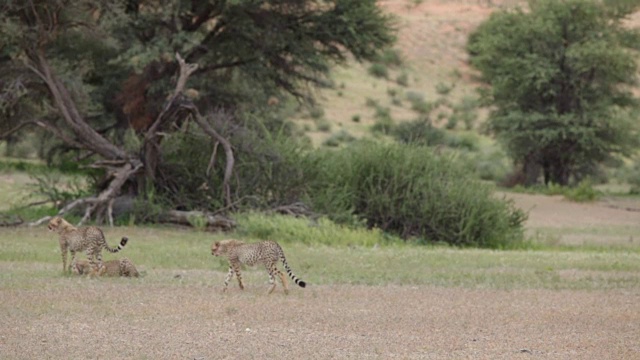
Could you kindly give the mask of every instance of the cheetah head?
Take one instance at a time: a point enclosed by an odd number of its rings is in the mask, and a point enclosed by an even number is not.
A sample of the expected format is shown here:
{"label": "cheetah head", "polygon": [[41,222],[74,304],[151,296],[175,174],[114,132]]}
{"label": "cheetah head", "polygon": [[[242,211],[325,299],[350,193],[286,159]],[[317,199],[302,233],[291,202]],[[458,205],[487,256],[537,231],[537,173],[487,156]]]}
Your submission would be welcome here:
{"label": "cheetah head", "polygon": [[62,223],[63,219],[61,217],[55,216],[57,217],[53,217],[49,222],[47,228],[48,226],[49,231],[55,231],[59,228]]}
{"label": "cheetah head", "polygon": [[212,244],[211,251],[212,255],[215,256],[220,256],[221,245],[220,241],[216,241]]}

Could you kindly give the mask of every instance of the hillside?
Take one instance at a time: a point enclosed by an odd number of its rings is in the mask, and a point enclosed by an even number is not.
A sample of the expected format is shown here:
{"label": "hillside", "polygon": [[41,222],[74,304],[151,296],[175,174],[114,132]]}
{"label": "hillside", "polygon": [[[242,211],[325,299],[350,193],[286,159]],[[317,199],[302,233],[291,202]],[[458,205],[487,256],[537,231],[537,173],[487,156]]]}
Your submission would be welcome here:
{"label": "hillside", "polygon": [[[478,84],[474,79],[474,72],[469,66],[465,47],[468,35],[494,11],[526,4],[524,0],[379,0],[379,6],[397,19],[398,39],[394,49],[404,62],[401,66],[387,66],[389,73],[386,79],[374,77],[367,72],[371,64],[361,64],[354,62],[334,70],[332,76],[334,83],[332,87],[318,91],[319,102],[324,111],[322,115],[305,115],[300,123],[316,145],[322,144],[326,139],[342,132],[357,137],[371,134],[371,128],[376,120],[376,111],[381,108],[388,108],[390,116],[396,123],[417,118],[420,114],[413,109],[408,97],[422,96],[429,103],[445,98],[449,105],[433,110],[430,115],[436,126],[443,126],[451,112],[450,108],[462,99],[475,97],[475,88]],[[640,26],[640,13],[636,13],[628,21],[629,26],[635,27]],[[400,85],[396,79],[404,74],[408,77],[406,85]],[[437,92],[438,87],[451,90],[444,95]],[[478,110],[480,118],[486,115],[486,111]]]}
{"label": "hillside", "polygon": [[[388,66],[389,74],[386,79],[373,77],[367,72],[371,64],[360,64],[352,61],[348,66],[335,69],[333,73],[334,87],[318,91],[320,104],[324,109],[324,119],[332,125],[328,130],[326,125],[319,131],[318,118],[307,117],[303,122],[314,142],[319,144],[332,135],[343,130],[356,137],[370,134],[370,128],[375,122],[376,107],[372,105],[372,99],[381,107],[388,107],[394,122],[415,119],[419,114],[411,108],[411,103],[407,101],[407,94],[419,95],[429,102],[444,96],[452,103],[466,96],[475,96],[474,72],[468,66],[465,46],[468,35],[496,9],[522,2],[513,0],[497,1],[481,1],[459,0],[448,1],[434,0],[419,1],[411,0],[388,0],[379,2],[379,6],[397,19],[398,41],[394,49],[404,62],[401,66]],[[435,90],[439,85],[452,90],[443,96]],[[400,85],[396,79],[404,74],[408,75],[406,86]],[[438,114],[439,108],[431,114]]]}

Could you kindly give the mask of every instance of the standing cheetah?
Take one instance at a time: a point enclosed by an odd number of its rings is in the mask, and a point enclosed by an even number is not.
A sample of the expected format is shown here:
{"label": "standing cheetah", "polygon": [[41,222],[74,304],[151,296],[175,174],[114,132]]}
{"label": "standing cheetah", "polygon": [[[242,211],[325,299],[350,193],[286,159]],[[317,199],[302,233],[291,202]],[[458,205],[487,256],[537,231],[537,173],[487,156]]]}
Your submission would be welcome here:
{"label": "standing cheetah", "polygon": [[279,276],[283,286],[285,294],[289,292],[286,278],[282,272],[276,268],[278,260],[282,261],[284,267],[294,283],[304,288],[306,283],[294,275],[287,262],[283,251],[279,244],[273,241],[265,241],[247,244],[241,241],[229,239],[213,242],[211,252],[213,256],[224,256],[228,258],[230,266],[229,271],[225,279],[223,291],[226,291],[229,282],[235,273],[238,280],[240,289],[244,289],[240,268],[241,264],[252,266],[260,264],[265,266],[269,274],[269,281],[271,287],[268,293],[271,294],[274,290],[276,286],[275,279],[275,275]]}
{"label": "standing cheetah", "polygon": [[107,249],[110,253],[117,253],[125,247],[128,241],[127,237],[122,238],[117,248],[113,248],[109,247],[102,231],[98,228],[94,226],[77,228],[72,225],[60,217],[53,217],[48,224],[48,229],[59,234],[59,241],[63,262],[63,272],[67,270],[67,251],[71,252],[71,263],[69,266],[69,270],[75,266],[76,259],[75,256],[76,252],[85,251],[88,259],[94,272],[100,273],[102,266],[102,257],[101,252],[103,248]]}

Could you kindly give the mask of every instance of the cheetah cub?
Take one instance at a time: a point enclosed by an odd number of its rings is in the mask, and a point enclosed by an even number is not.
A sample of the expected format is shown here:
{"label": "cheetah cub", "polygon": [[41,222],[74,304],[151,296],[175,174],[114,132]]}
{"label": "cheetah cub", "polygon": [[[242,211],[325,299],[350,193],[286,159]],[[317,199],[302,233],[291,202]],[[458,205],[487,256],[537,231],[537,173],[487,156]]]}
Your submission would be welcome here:
{"label": "cheetah cub", "polygon": [[[139,277],[139,273],[133,263],[127,258],[123,258],[118,260],[111,260],[103,262],[103,269],[96,275],[101,276]],[[80,275],[89,274],[91,270],[90,264],[88,260],[78,260],[72,270],[73,274]]]}
{"label": "cheetah cub", "polygon": [[278,260],[282,261],[284,267],[294,283],[304,288],[306,283],[294,275],[287,262],[283,251],[279,244],[273,241],[264,241],[256,243],[247,243],[237,240],[228,239],[226,240],[217,241],[212,244],[211,254],[215,256],[223,256],[227,257],[230,265],[228,274],[225,279],[223,292],[226,291],[229,282],[235,273],[238,280],[240,289],[244,289],[240,268],[241,264],[252,266],[261,264],[265,266],[269,274],[269,282],[271,285],[269,292],[270,295],[274,290],[276,286],[275,279],[275,275],[278,275],[282,283],[285,294],[288,294],[288,287],[286,278],[282,272],[276,268]]}
{"label": "cheetah cub", "polygon": [[76,258],[75,259],[76,252],[85,251],[90,264],[94,271],[92,273],[100,272],[103,265],[101,252],[103,248],[107,249],[110,253],[117,253],[125,247],[128,241],[128,237],[123,237],[116,248],[109,248],[102,230],[94,226],[77,228],[72,225],[62,218],[56,216],[49,221],[48,226],[48,230],[59,233],[59,241],[63,263],[63,272],[67,270],[67,251],[71,252],[71,263],[69,266],[69,270],[75,266]]}

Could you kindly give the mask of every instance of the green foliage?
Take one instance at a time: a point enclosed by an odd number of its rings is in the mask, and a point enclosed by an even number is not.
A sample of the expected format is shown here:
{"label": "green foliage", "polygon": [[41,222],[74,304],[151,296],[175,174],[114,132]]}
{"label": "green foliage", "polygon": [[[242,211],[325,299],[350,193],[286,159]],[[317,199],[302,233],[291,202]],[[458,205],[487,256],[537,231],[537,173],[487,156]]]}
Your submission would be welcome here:
{"label": "green foliage", "polygon": [[465,133],[461,134],[449,134],[446,138],[446,144],[448,147],[462,149],[468,151],[477,151],[479,148],[479,140],[478,136],[473,133]]}
{"label": "green foliage", "polygon": [[454,85],[448,85],[444,83],[440,82],[437,84],[436,85],[436,92],[440,95],[448,95],[454,87]]}
{"label": "green foliage", "polygon": [[315,106],[317,107],[312,107],[309,111],[309,113],[312,119],[319,119],[324,117],[325,113],[324,109],[321,107]]}
{"label": "green foliage", "polygon": [[[306,193],[306,177],[314,174],[313,165],[305,151],[305,145],[293,136],[286,123],[282,123],[279,131],[267,129],[276,125],[258,122],[255,118],[251,121],[228,123],[211,121],[219,132],[229,139],[234,148],[235,163],[234,170],[234,180],[231,184],[232,199],[238,209],[251,208],[261,209],[295,202]],[[184,133],[175,133],[165,139],[162,144],[162,151],[165,162],[161,171],[165,176],[166,185],[156,188],[156,195],[173,207],[215,211],[224,207],[224,199],[219,184],[223,182],[226,159],[223,151],[218,150],[209,174],[207,172],[215,145],[195,127]]]}
{"label": "green foliage", "polygon": [[525,188],[519,185],[513,188],[513,191],[518,192],[541,194],[552,196],[555,195],[563,195],[566,199],[577,202],[589,202],[597,200],[601,196],[601,192],[595,189],[591,181],[587,179],[582,181],[576,186],[563,186],[558,184],[552,183],[546,186],[541,185],[535,187]]}
{"label": "green foliage", "polygon": [[512,202],[494,198],[491,187],[478,182],[462,164],[444,156],[435,156],[428,147],[405,145],[384,145],[362,142],[341,150],[321,153],[322,159],[317,163],[323,165],[318,178],[312,185],[314,190],[310,199],[316,209],[340,222],[349,221],[354,215],[366,221],[369,227],[401,235],[405,238],[414,237],[436,242],[445,242],[456,246],[508,247],[523,240],[522,225],[527,216],[522,211],[515,209]]}
{"label": "green foliage", "polygon": [[374,124],[370,130],[375,133],[379,133],[387,135],[390,134],[395,125],[390,113],[390,109],[385,107],[378,106],[374,115],[376,120]]}
{"label": "green foliage", "polygon": [[512,169],[512,163],[502,149],[495,147],[481,148],[477,151],[461,153],[462,161],[466,162],[468,167],[473,170],[480,179],[498,183],[502,181]]}
{"label": "green foliage", "polygon": [[478,104],[478,100],[474,97],[468,96],[464,96],[458,103],[454,104],[452,108],[453,112],[449,119],[449,122],[446,127],[449,128],[449,123],[456,124],[461,120],[464,124],[466,130],[470,130],[473,128],[476,121],[478,117],[477,110]]}
{"label": "green foliage", "polygon": [[338,132],[334,134],[324,141],[323,145],[332,147],[336,147],[344,143],[348,143],[352,142],[356,140],[354,136],[353,136],[347,131],[343,129]]}
{"label": "green foliage", "polygon": [[488,122],[488,128],[506,148],[510,156],[520,164],[542,166],[546,180],[564,185],[589,175],[589,169],[597,169],[594,165],[610,159],[615,154],[628,154],[638,141],[634,110],[638,106],[627,87],[634,84],[637,67],[636,58],[631,49],[640,47],[640,41],[633,31],[622,25],[622,21],[628,12],[617,4],[615,8],[594,0],[569,0],[563,1],[542,0],[529,2],[530,11],[497,11],[471,35],[467,46],[473,65],[481,71],[483,80],[492,86],[483,93],[483,101],[494,108]]}
{"label": "green foliage", "polygon": [[62,173],[49,169],[30,172],[30,178],[34,181],[31,185],[32,189],[31,195],[41,198],[44,198],[51,203],[61,207],[73,200],[86,197],[90,194],[90,189],[84,178],[79,176],[62,175]]}
{"label": "green foliage", "polygon": [[315,122],[317,131],[325,132],[329,132],[331,131],[332,123],[326,119],[324,118],[320,118],[313,121]]}
{"label": "green foliage", "polygon": [[565,197],[572,201],[581,202],[589,202],[597,200],[601,194],[600,192],[594,189],[591,182],[588,180],[583,180],[575,187],[569,188],[565,194]]}
{"label": "green foliage", "polygon": [[403,72],[397,76],[396,79],[396,83],[401,86],[406,87],[408,86],[408,74],[404,72]]}
{"label": "green foliage", "polygon": [[377,61],[387,66],[395,67],[399,67],[403,65],[403,61],[401,55],[397,50],[391,49],[385,49],[382,54],[378,56]]}
{"label": "green foliage", "polygon": [[353,246],[366,246],[381,245],[393,242],[400,243],[400,238],[384,234],[380,229],[368,229],[361,227],[351,227],[337,224],[325,217],[314,220],[306,218],[296,218],[289,216],[264,214],[250,212],[239,214],[234,218],[239,224],[235,232],[241,237],[260,239],[270,239],[286,243],[301,243],[310,245]]}
{"label": "green foliage", "polygon": [[428,146],[437,146],[445,143],[447,135],[443,130],[433,127],[432,123],[427,119],[420,118],[416,120],[401,123],[394,127],[392,134],[397,141],[408,144],[412,144]]}
{"label": "green foliage", "polygon": [[368,70],[369,74],[375,77],[382,78],[387,78],[389,74],[387,67],[385,64],[377,63],[375,63],[370,66]]}

